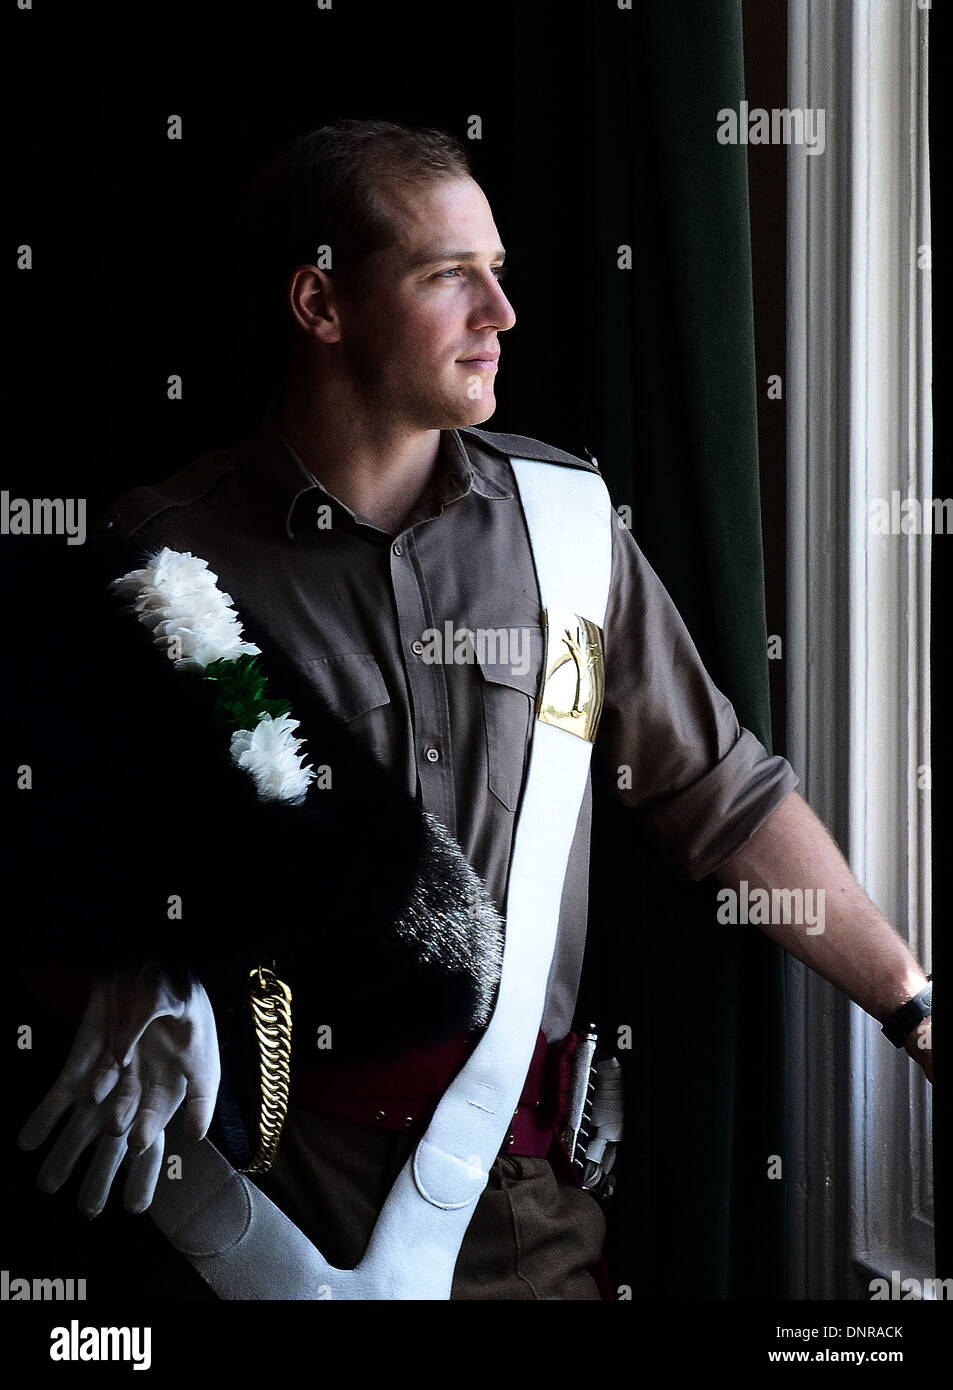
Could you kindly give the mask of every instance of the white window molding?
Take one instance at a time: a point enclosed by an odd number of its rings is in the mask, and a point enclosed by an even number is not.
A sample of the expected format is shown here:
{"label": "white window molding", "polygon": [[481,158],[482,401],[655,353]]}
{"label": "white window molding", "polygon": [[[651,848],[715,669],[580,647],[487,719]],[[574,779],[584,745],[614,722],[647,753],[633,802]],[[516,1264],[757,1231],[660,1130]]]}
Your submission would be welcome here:
{"label": "white window molding", "polygon": [[[871,535],[870,502],[932,496],[930,389],[930,277],[917,250],[930,242],[926,104],[928,11],[913,0],[789,0],[789,107],[826,110],[825,153],[790,147],[788,170],[788,755],[802,779],[802,793],[835,834],[866,891],[928,967],[930,959],[930,793],[918,785],[918,769],[929,764],[929,535]],[[921,1071],[884,1039],[877,1023],[799,963],[789,959],[790,1201],[793,1297],[867,1297],[872,1275],[929,1278],[933,1260],[930,1095]]]}

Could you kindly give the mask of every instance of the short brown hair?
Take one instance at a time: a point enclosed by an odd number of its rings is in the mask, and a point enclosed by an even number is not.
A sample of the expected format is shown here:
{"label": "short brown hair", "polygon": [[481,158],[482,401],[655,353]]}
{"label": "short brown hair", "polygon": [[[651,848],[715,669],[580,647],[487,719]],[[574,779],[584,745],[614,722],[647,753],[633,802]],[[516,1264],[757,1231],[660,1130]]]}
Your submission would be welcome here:
{"label": "short brown hair", "polygon": [[261,318],[279,329],[278,339],[287,342],[291,323],[282,295],[294,267],[315,262],[320,245],[331,248],[331,273],[351,291],[359,287],[362,269],[369,254],[393,245],[398,233],[381,190],[472,175],[466,150],[454,137],[435,128],[411,128],[387,121],[346,119],[300,135],[284,148],[251,183],[246,208],[247,251]]}

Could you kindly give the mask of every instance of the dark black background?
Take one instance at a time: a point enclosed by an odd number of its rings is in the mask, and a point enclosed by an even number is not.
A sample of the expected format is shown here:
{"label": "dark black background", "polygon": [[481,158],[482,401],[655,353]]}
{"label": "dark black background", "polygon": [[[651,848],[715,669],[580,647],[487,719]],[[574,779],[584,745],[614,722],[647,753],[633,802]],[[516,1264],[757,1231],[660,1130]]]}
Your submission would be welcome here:
{"label": "dark black background", "polygon": [[[261,5],[173,0],[161,5],[42,5],[19,20],[20,132],[12,150],[18,239],[34,245],[34,271],[16,277],[18,349],[12,386],[26,437],[12,462],[11,492],[41,471],[50,491],[86,489],[92,515],[130,485],[166,476],[205,448],[222,447],[254,430],[264,403],[241,263],[240,208],[245,181],[277,147],[299,131],[345,116],[437,125],[464,140],[506,246],[518,325],[506,335],[493,428],[546,437],[571,450],[595,449],[589,279],[596,243],[587,149],[591,28],[582,5],[555,12],[545,4],[411,5],[336,1],[328,12],[300,0]],[[548,206],[514,197],[516,163],[530,155],[551,195]],[[166,400],[169,374],[183,376],[183,401]],[[167,139],[168,115],[182,116],[183,139]],[[483,139],[467,140],[467,117],[482,117]]]}

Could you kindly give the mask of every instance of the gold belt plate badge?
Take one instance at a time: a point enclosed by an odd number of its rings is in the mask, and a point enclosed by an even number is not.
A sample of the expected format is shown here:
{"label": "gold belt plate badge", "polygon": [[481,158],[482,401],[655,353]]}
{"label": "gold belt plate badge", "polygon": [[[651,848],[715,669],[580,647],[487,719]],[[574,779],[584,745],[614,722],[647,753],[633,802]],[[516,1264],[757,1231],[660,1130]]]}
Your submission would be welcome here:
{"label": "gold belt plate badge", "polygon": [[590,742],[595,741],[604,698],[604,659],[602,630],[594,623],[566,609],[550,608],[543,613],[546,644],[543,685],[537,705],[537,716],[540,721],[555,725]]}

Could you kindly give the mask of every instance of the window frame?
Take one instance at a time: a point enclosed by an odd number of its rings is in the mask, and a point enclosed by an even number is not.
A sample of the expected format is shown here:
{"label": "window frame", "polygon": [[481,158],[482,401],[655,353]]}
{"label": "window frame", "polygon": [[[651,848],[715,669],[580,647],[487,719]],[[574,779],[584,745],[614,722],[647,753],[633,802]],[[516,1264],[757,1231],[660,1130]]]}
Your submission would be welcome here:
{"label": "window frame", "polygon": [[[930,271],[919,263],[918,248],[930,245],[927,98],[928,6],[891,0],[788,0],[789,106],[826,109],[826,150],[819,157],[793,145],[788,151],[788,522],[787,747],[806,798],[832,831],[868,894],[930,970],[930,795],[917,771],[930,765],[930,536],[871,535],[870,500],[932,496]],[[789,958],[790,1216],[792,1297],[868,1299],[872,1277],[931,1278],[933,1273],[931,1094],[923,1073],[883,1038],[878,1023],[800,963]]]}

